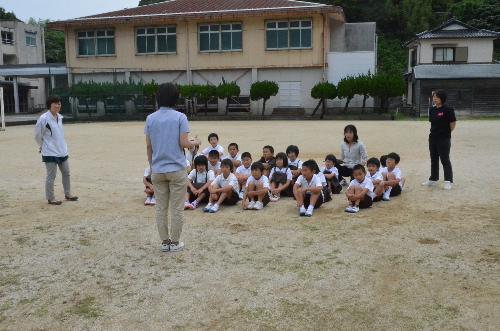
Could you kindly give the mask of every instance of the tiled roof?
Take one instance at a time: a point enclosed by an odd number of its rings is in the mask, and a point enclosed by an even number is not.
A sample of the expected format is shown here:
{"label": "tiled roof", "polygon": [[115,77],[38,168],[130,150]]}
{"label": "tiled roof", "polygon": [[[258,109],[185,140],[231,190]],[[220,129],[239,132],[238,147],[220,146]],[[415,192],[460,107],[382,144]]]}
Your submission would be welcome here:
{"label": "tiled roof", "polygon": [[[431,30],[422,32],[416,35],[417,39],[435,39],[462,38],[500,38],[500,33],[498,32],[483,29],[479,29],[468,25],[454,18],[452,18],[439,26]],[[448,27],[453,25],[457,25],[462,27],[459,29],[445,29]]]}
{"label": "tiled roof", "polygon": [[488,78],[500,78],[500,64],[441,64],[437,65],[419,65],[414,67],[414,72],[413,72],[415,79],[460,79],[467,78],[471,79]]}
{"label": "tiled roof", "polygon": [[218,16],[244,14],[258,14],[264,12],[278,12],[278,13],[311,11],[320,12],[336,12],[344,15],[340,7],[311,2],[292,0],[170,0],[155,4],[131,8],[68,20],[50,23],[54,27],[67,24],[108,20],[129,20],[145,18],[183,18],[203,16]]}

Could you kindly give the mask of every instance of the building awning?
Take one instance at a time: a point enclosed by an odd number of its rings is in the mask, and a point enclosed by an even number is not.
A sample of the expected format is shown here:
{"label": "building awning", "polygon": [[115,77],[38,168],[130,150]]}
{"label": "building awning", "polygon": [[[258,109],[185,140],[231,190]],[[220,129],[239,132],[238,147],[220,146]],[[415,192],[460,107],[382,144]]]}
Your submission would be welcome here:
{"label": "building awning", "polygon": [[418,65],[413,68],[413,74],[416,79],[489,79],[500,78],[500,63],[498,64],[461,64],[439,65]]}
{"label": "building awning", "polygon": [[[18,82],[18,84],[19,88],[32,89],[38,89],[38,86],[33,86],[28,83]],[[0,87],[13,87],[13,82],[11,81],[0,80]]]}
{"label": "building awning", "polygon": [[24,64],[22,65],[6,65],[0,66],[0,76],[7,76],[30,77],[40,77],[58,75],[67,75],[68,71],[65,64]]}

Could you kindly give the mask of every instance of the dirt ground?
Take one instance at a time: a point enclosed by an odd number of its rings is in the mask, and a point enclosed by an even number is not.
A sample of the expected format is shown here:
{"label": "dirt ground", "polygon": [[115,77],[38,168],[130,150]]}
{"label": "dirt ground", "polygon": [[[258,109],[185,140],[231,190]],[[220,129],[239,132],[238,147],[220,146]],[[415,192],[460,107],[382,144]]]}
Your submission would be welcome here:
{"label": "dirt ground", "polygon": [[[32,136],[33,126],[13,127],[0,134],[0,330],[160,330],[274,330],[500,330],[500,121],[460,121],[453,137],[452,154],[456,183],[452,191],[424,188],[419,185],[429,174],[427,143],[428,122],[355,122],[371,157],[396,150],[402,157],[400,165],[408,181],[402,196],[354,215],[344,213],[345,197],[340,195],[317,211],[311,219],[299,218],[293,200],[282,200],[267,207],[261,212],[243,211],[238,207],[223,208],[218,214],[208,215],[199,210],[187,212],[183,236],[187,248],[181,253],[160,253],[153,208],[143,206],[142,174],[147,163],[142,122],[66,125],[66,138],[69,146],[73,191],[82,200],[57,207],[47,205],[43,193],[45,171]],[[302,159],[314,158],[319,161],[328,153],[338,154],[345,122],[293,121],[269,122],[192,122],[191,131],[204,139],[212,131],[219,133],[223,147],[234,141],[240,144],[240,152],[249,151],[257,158],[263,145],[270,144],[282,152],[288,144],[299,144]],[[62,198],[59,173],[55,192]]]}

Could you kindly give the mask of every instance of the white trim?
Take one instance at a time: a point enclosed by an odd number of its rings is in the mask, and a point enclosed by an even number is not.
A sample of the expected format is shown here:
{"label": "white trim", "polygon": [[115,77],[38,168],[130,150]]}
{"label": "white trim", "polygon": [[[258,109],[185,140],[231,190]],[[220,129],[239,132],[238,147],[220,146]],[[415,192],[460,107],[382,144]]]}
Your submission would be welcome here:
{"label": "white trim", "polygon": [[[184,15],[201,14],[221,13],[230,12],[238,12],[255,11],[278,10],[289,9],[293,9],[316,8],[327,7],[330,5],[320,4],[315,4],[308,6],[299,6],[279,7],[257,8],[235,9],[215,11],[202,11],[184,12],[170,13],[156,14],[134,15],[111,16],[99,17],[89,17],[77,18],[67,21],[82,21],[91,20],[114,19],[124,18],[145,17],[170,16]],[[64,20],[60,23],[65,22]]]}

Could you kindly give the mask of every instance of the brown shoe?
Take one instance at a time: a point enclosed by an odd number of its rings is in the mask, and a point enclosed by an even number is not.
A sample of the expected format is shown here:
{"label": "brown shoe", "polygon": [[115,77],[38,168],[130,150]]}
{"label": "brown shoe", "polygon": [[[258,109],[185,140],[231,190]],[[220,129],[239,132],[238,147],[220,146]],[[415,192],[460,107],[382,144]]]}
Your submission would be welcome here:
{"label": "brown shoe", "polygon": [[51,205],[61,205],[62,203],[62,201],[56,200],[52,201],[48,201],[48,204]]}
{"label": "brown shoe", "polygon": [[69,197],[67,196],[64,198],[68,201],[78,201],[78,197],[77,196],[73,196]]}

